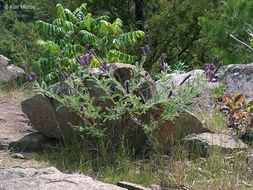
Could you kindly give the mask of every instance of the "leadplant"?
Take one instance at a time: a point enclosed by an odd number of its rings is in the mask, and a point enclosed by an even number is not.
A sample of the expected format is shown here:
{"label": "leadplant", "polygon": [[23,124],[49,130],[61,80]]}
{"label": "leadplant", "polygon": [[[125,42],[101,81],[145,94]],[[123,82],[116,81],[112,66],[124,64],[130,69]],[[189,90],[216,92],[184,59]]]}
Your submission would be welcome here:
{"label": "leadplant", "polygon": [[[148,99],[142,96],[139,96],[135,93],[146,80],[141,74],[142,69],[140,66],[137,71],[133,70],[133,78],[127,82],[121,83],[114,77],[112,69],[105,73],[100,70],[91,74],[91,67],[84,69],[84,67],[79,67],[79,71],[73,74],[63,82],[71,89],[71,93],[67,93],[63,94],[59,91],[55,93],[43,82],[41,86],[37,81],[35,87],[36,85],[37,90],[44,93],[48,96],[57,100],[63,106],[67,107],[69,111],[78,113],[83,120],[78,126],[73,126],[78,132],[84,134],[89,138],[104,140],[113,147],[123,139],[129,141],[128,137],[135,133],[134,131],[141,131],[142,135],[146,135],[146,141],[152,144],[154,143],[154,132],[158,127],[160,122],[167,120],[171,120],[180,115],[182,110],[189,110],[191,106],[193,98],[199,93],[200,87],[193,82],[186,81],[182,86],[173,89],[172,87],[164,85],[164,91],[161,93],[156,93],[152,98]],[[157,110],[159,106],[160,104],[163,112],[160,118],[155,118],[155,120],[145,120],[145,114],[151,109]],[[102,91],[104,95],[100,97],[93,97],[87,86],[87,82],[94,85],[97,91]],[[170,76],[163,72],[161,72],[160,77],[163,84],[170,80]],[[199,80],[195,82],[201,82]]]}
{"label": "leadplant", "polygon": [[[65,9],[59,4],[56,5],[58,16],[51,24],[40,20],[36,22],[37,27],[47,34],[51,36],[49,41],[38,40],[37,42],[44,50],[42,56],[36,64],[34,70],[44,79],[46,83],[51,84],[56,83],[59,74],[53,65],[58,61],[62,66],[62,68],[65,72],[70,70],[68,63],[72,62],[74,71],[77,71],[77,55],[89,53],[87,50],[93,49],[99,56],[99,60],[108,60],[110,63],[115,62],[134,63],[136,61],[136,57],[122,52],[127,46],[136,42],[136,41],[144,36],[144,32],[140,30],[124,33],[122,29],[123,25],[122,21],[118,18],[113,22],[109,22],[109,16],[103,16],[95,18],[88,12],[87,13],[86,4],[83,4],[72,13],[69,9]],[[102,65],[94,57],[91,61],[91,65],[95,67]]]}

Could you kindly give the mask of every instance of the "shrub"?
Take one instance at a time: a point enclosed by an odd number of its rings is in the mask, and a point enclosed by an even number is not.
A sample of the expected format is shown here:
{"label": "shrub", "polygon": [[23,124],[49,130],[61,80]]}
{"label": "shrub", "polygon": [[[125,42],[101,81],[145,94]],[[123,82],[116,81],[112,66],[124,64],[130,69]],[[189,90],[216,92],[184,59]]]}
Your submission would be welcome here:
{"label": "shrub", "polygon": [[[55,83],[60,74],[55,69],[55,63],[59,62],[62,66],[63,71],[68,71],[70,68],[68,63],[72,62],[74,71],[77,70],[77,64],[76,56],[79,54],[88,54],[90,49],[94,49],[96,53],[100,56],[100,59],[105,60],[105,59],[111,62],[128,62],[133,63],[136,59],[136,57],[123,53],[122,52],[127,45],[134,43],[145,34],[141,30],[131,32],[123,33],[122,28],[123,24],[121,20],[118,18],[112,23],[108,21],[110,19],[106,16],[101,16],[94,19],[90,13],[87,13],[86,4],[83,4],[72,13],[69,9],[65,9],[59,4],[55,7],[57,7],[58,18],[54,20],[51,24],[40,20],[36,22],[37,27],[44,31],[46,33],[51,36],[51,40],[45,41],[39,39],[38,44],[44,48],[43,55],[36,64],[35,71],[49,84]],[[96,59],[92,59],[91,63],[94,67],[100,64]]]}

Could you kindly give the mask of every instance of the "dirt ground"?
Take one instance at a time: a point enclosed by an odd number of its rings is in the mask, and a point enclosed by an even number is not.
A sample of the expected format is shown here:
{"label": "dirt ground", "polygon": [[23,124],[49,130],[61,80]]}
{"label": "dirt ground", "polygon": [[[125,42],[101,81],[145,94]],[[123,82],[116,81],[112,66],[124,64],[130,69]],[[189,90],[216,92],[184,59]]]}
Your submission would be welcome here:
{"label": "dirt ground", "polygon": [[4,95],[0,93],[0,168],[4,168],[16,166],[23,167],[30,167],[39,168],[48,166],[46,163],[36,161],[33,159],[27,159],[13,158],[13,156],[8,150],[8,146],[10,142],[15,141],[20,139],[27,134],[31,132],[35,131],[30,124],[29,120],[26,116],[21,109],[20,103],[18,100],[18,96],[10,96]]}

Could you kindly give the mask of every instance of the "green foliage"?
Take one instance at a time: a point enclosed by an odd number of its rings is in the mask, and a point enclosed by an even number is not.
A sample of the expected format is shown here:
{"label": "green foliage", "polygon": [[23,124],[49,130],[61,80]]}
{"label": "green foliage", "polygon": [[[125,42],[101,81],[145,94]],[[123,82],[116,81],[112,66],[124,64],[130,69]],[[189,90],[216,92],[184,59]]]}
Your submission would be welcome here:
{"label": "green foliage", "polygon": [[207,17],[207,16],[199,18],[199,25],[202,27],[201,34],[207,36],[202,40],[212,44],[213,47],[208,50],[207,53],[217,55],[224,60],[224,63],[229,64],[235,64],[248,63],[252,61],[253,57],[252,51],[249,51],[248,47],[243,46],[233,39],[231,38],[230,34],[231,34],[242,41],[250,43],[249,39],[251,39],[250,34],[253,30],[253,2],[246,0],[224,0],[222,5],[223,9],[223,13],[219,15],[219,17],[215,19]]}
{"label": "green foliage", "polygon": [[203,63],[206,63],[213,55],[206,54],[206,50],[210,49],[213,45],[202,42],[205,34],[200,34],[201,28],[198,24],[198,17],[209,15],[212,19],[218,17],[220,10],[218,1],[201,0],[203,1],[195,0],[175,0],[173,1],[152,1],[147,5],[150,12],[149,14],[151,17],[148,21],[147,29],[151,37],[150,58],[149,56],[147,68],[153,68],[157,66],[157,61],[160,57],[161,53],[166,53],[166,62],[171,66],[180,61],[185,63],[190,68],[198,66],[203,67]]}
{"label": "green foliage", "polygon": [[[187,82],[182,86],[176,89],[173,89],[173,96],[167,98],[172,88],[165,85],[161,85],[165,90],[161,93],[157,93],[150,99],[146,99],[142,96],[135,94],[146,81],[146,79],[140,75],[142,68],[139,68],[137,71],[133,70],[133,77],[129,84],[129,89],[130,93],[127,92],[125,83],[120,83],[113,75],[112,70],[108,73],[104,73],[90,74],[90,68],[83,69],[81,66],[78,71],[68,79],[64,81],[68,85],[72,92],[72,93],[63,95],[61,94],[53,94],[44,81],[40,87],[39,83],[36,83],[37,90],[42,92],[48,96],[53,98],[60,102],[62,106],[66,106],[72,112],[78,113],[85,123],[73,127],[83,134],[96,150],[100,145],[101,141],[107,143],[107,151],[112,151],[118,148],[121,143],[126,144],[131,148],[138,149],[139,147],[135,147],[133,139],[131,140],[132,133],[139,133],[141,129],[140,137],[145,134],[147,143],[150,142],[153,146],[155,142],[153,138],[154,132],[160,121],[171,120],[180,114],[178,110],[186,110],[190,108],[192,103],[192,100],[200,90],[200,85],[194,85]],[[161,116],[154,121],[142,119],[149,109],[158,109],[157,106],[163,108],[163,112]],[[103,97],[93,97],[90,89],[86,87],[88,81],[98,89],[95,91],[103,91]],[[171,78],[165,73],[160,73],[161,84],[167,84],[167,81]],[[126,122],[132,122],[136,125],[133,129],[131,124],[127,125]],[[105,100],[105,104],[98,104],[98,100]]]}
{"label": "green foliage", "polygon": [[[51,41],[45,41],[39,40],[38,43],[44,50],[43,55],[37,63],[35,69],[42,77],[46,79],[46,82],[51,84],[55,82],[59,75],[59,74],[56,70],[55,63],[58,62],[63,66],[63,71],[68,71],[68,61],[75,65],[77,64],[76,55],[83,54],[86,44],[89,44],[89,49],[93,48],[100,57],[101,60],[107,60],[110,62],[129,62],[133,63],[136,59],[136,57],[121,52],[125,47],[136,42],[136,41],[144,36],[144,32],[140,31],[134,31],[126,33],[123,33],[122,29],[123,23],[118,17],[114,22],[111,23],[108,16],[101,16],[94,19],[91,14],[87,12],[86,4],[82,4],[79,8],[72,12],[68,9],[64,9],[59,3],[56,7],[57,8],[58,18],[53,21],[52,24],[40,20],[36,22],[37,27],[47,34],[53,37]],[[93,58],[92,64],[98,65]]]}

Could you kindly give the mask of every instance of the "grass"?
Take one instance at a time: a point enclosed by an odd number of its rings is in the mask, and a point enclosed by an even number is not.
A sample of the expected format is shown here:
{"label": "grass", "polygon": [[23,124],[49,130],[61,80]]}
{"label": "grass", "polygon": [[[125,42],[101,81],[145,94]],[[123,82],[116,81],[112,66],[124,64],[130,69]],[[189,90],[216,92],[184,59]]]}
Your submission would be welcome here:
{"label": "grass", "polygon": [[31,84],[19,82],[15,81],[15,82],[4,83],[0,83],[0,97],[2,96],[10,98],[18,101],[21,102],[26,99],[32,97],[34,94],[35,93],[31,90],[32,88]]}
{"label": "grass", "polygon": [[247,155],[249,150],[237,151],[229,154],[225,154],[217,148],[209,151],[209,156],[205,158],[189,159],[190,157],[186,148],[179,145],[173,147],[173,151],[168,155],[164,155],[154,152],[147,156],[137,156],[123,148],[119,152],[109,153],[107,151],[105,160],[99,156],[92,155],[90,151],[82,149],[82,150],[75,146],[69,147],[63,144],[56,147],[48,147],[34,159],[37,161],[49,161],[51,165],[66,173],[82,173],[104,182],[115,184],[119,181],[126,181],[147,186],[155,184],[171,188],[180,188],[187,187],[191,189],[208,189],[212,190],[221,189],[253,189],[252,172],[247,165]]}

